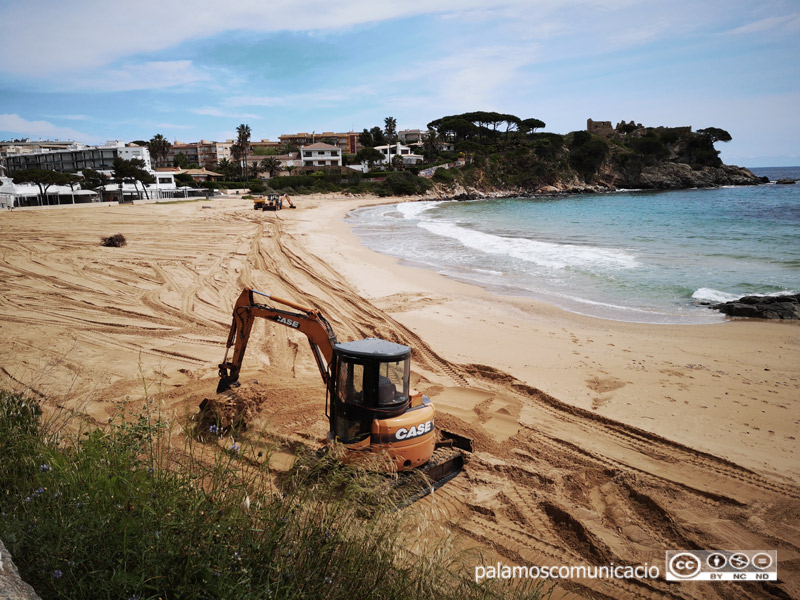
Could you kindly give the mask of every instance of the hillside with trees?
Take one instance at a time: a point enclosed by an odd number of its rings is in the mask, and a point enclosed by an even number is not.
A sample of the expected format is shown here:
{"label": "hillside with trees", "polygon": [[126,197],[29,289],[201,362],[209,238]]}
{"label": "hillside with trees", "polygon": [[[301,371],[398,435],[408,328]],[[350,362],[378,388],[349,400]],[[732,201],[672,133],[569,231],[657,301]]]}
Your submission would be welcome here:
{"label": "hillside with trees", "polygon": [[[648,127],[635,123],[622,121],[613,128],[608,124],[588,130],[574,131],[565,135],[536,131],[545,127],[545,122],[534,118],[522,119],[514,115],[480,111],[442,117],[427,124],[430,140],[451,142],[464,163],[464,167],[435,172],[433,179],[440,190],[477,195],[489,193],[538,193],[608,191],[618,189],[670,189],[757,184],[763,181],[745,169],[722,164],[715,143],[731,141],[728,131],[713,127],[692,131],[690,127]],[[426,159],[437,161],[436,143],[425,143]]]}

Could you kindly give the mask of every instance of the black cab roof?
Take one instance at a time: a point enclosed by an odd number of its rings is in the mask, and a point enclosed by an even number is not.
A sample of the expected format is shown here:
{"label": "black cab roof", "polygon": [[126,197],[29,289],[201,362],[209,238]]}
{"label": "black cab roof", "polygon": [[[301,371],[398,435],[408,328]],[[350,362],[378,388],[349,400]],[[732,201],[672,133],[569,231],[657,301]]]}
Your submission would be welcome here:
{"label": "black cab roof", "polygon": [[367,338],[365,339],[342,343],[337,343],[334,348],[338,353],[357,358],[373,358],[382,361],[399,361],[409,357],[411,350],[408,346],[376,338]]}

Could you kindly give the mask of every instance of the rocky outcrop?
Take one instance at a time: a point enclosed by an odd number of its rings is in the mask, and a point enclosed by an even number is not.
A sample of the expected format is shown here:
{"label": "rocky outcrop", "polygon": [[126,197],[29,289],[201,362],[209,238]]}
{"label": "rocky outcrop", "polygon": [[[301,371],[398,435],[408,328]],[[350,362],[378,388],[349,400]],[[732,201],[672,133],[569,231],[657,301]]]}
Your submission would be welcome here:
{"label": "rocky outcrop", "polygon": [[737,300],[711,306],[729,316],[767,319],[800,320],[800,294],[793,295],[773,296],[747,296]]}
{"label": "rocky outcrop", "polygon": [[792,185],[796,183],[796,180],[792,178],[781,178],[776,181],[776,184],[787,185]]}
{"label": "rocky outcrop", "polygon": [[0,539],[0,599],[5,600],[41,600],[32,587],[23,581],[20,577],[16,567],[13,563],[10,554]]}
{"label": "rocky outcrop", "polygon": [[704,167],[694,170],[690,165],[673,162],[664,162],[653,166],[648,166],[642,169],[638,175],[625,177],[620,173],[618,186],[641,189],[673,189],[704,188],[724,186],[756,185],[769,182],[767,178],[758,177],[745,168],[735,166],[723,165],[719,167]]}

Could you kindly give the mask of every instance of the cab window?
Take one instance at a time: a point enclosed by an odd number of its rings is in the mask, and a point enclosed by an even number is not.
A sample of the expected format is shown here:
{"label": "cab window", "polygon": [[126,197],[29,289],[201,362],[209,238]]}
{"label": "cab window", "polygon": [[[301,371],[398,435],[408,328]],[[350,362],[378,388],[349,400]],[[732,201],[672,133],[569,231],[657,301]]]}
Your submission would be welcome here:
{"label": "cab window", "polygon": [[338,380],[337,384],[339,399],[344,402],[348,402],[356,404],[363,404],[364,400],[364,366],[346,361],[341,361],[339,364]]}
{"label": "cab window", "polygon": [[393,362],[384,362],[379,364],[378,393],[378,406],[384,406],[396,404],[404,402],[408,396],[408,386],[410,366],[410,359]]}

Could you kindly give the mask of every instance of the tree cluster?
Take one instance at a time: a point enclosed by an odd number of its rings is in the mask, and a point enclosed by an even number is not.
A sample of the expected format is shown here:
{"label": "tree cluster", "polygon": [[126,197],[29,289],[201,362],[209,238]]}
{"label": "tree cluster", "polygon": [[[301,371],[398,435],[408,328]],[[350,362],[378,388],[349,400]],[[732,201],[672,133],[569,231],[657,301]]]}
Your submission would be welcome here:
{"label": "tree cluster", "polygon": [[445,116],[428,123],[428,129],[436,132],[437,136],[441,139],[457,143],[467,141],[472,141],[481,144],[495,144],[501,141],[507,141],[514,137],[512,133],[526,135],[546,126],[544,122],[534,118],[522,119],[514,115],[487,111],[476,111],[453,115]]}

